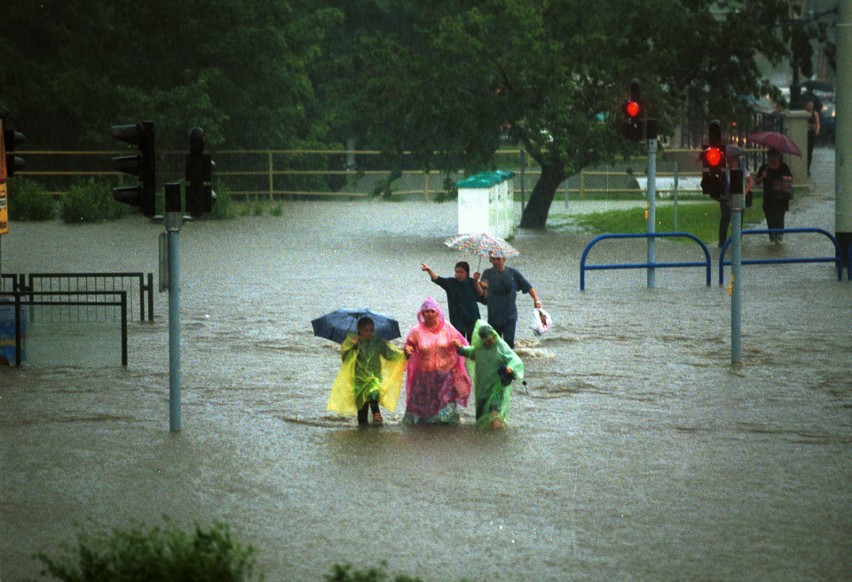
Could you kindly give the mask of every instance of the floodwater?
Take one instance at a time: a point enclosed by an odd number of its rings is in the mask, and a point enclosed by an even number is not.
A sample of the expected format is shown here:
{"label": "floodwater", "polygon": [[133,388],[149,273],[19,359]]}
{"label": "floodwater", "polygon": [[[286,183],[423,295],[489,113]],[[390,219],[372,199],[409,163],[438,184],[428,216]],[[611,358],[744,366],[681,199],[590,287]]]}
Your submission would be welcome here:
{"label": "floodwater", "polygon": [[[830,263],[743,267],[743,363],[731,365],[730,298],[718,283],[717,257],[709,288],[702,269],[658,269],[653,289],[642,270],[589,272],[584,293],[579,291],[579,256],[591,236],[567,228],[520,233],[513,241],[523,254],[508,261],[530,279],[555,321],[552,331],[535,338],[527,326],[533,302],[522,295],[518,350],[528,371],[528,389],[515,387],[509,431],[477,432],[469,410],[458,428],[401,426],[403,402],[380,429],[363,430],[326,412],[325,403],[340,362],[336,344],[313,337],[309,320],[340,306],[364,306],[393,315],[408,330],[423,299],[431,293],[445,306],[446,296],[418,267],[422,260],[445,275],[462,256],[441,244],[457,227],[452,203],[284,202],[284,216],[186,224],[181,232],[182,432],[169,432],[168,294],[157,295],[154,323],[131,323],[129,366],[84,341],[77,362],[53,364],[40,357],[20,368],[0,368],[0,487],[0,579],[13,581],[38,574],[37,550],[57,555],[63,544],[75,543],[78,523],[123,528],[135,523],[160,526],[164,515],[182,525],[227,522],[240,540],[257,548],[258,569],[270,580],[322,580],[335,564],[350,563],[362,570],[387,560],[388,571],[429,580],[698,579],[848,579],[852,567],[850,503],[852,424],[852,282],[839,282]],[[101,225],[13,223],[2,242],[3,272],[138,270],[157,273],[157,238],[163,227],[137,218]],[[789,234],[787,245],[775,249],[761,238],[744,243],[748,256],[816,256],[831,252],[823,238]],[[602,242],[589,256],[593,262],[644,261],[644,240]],[[819,200],[788,219],[788,226],[814,226],[833,231],[833,201]],[[660,240],[657,260],[701,260],[697,246]]]}

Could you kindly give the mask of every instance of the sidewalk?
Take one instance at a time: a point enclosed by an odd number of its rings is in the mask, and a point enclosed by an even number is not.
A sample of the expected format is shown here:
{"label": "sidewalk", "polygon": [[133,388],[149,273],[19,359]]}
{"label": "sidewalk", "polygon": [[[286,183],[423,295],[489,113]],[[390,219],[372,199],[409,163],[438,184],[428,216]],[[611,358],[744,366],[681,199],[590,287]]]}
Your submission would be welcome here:
{"label": "sidewalk", "polygon": [[[835,229],[835,148],[819,147],[814,150],[811,176],[808,180],[809,190],[800,194],[791,202],[790,209],[786,217],[785,226],[789,228],[802,227],[822,228],[833,234]],[[765,228],[767,224],[763,221],[761,228]]]}

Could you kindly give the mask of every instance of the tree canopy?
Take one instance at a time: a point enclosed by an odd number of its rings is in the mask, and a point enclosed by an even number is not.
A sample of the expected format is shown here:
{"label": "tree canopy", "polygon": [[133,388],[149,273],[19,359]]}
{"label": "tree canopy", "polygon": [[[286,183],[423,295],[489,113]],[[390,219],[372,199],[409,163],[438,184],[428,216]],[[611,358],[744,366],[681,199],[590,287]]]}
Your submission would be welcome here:
{"label": "tree canopy", "polygon": [[503,133],[522,146],[543,169],[522,219],[522,227],[544,226],[558,184],[587,166],[608,161],[628,149],[618,130],[620,107],[632,78],[640,80],[646,107],[664,132],[687,114],[731,120],[745,97],[777,92],[759,72],[758,57],[776,63],[790,60],[795,70],[809,75],[810,40],[825,30],[797,19],[789,0],[343,0],[151,0],[141,3],[94,0],[7,0],[0,26],[0,98],[35,147],[103,147],[107,127],[147,119],[155,120],[164,146],[183,147],[189,127],[204,126],[207,143],[235,148],[339,146],[354,138],[360,146],[383,150],[392,162],[409,150],[422,169],[475,171],[489,167]]}
{"label": "tree canopy", "polygon": [[7,0],[0,24],[0,97],[27,131],[28,143],[41,147],[101,147],[111,125],[154,119],[164,145],[185,144],[188,129],[201,125],[208,143],[240,147],[305,142],[323,142],[309,113],[314,87],[307,71],[327,30],[340,23],[341,13],[311,1],[225,0],[149,0],[145,2],[109,2],[102,0],[39,0]]}
{"label": "tree canopy", "polygon": [[[520,223],[527,227],[544,226],[558,184],[587,166],[610,160],[628,147],[618,132],[620,106],[632,78],[640,80],[648,113],[659,120],[662,131],[689,112],[729,120],[744,103],[742,96],[756,96],[779,91],[761,76],[757,61],[758,54],[774,64],[790,57],[790,30],[808,30],[790,25],[793,15],[787,0],[720,1],[700,0],[484,0],[472,1],[430,0],[418,3],[359,0],[340,4],[348,23],[358,22],[350,16],[368,6],[379,14],[348,32],[355,56],[350,63],[355,83],[347,90],[358,113],[347,117],[358,121],[351,128],[361,139],[380,142],[382,149],[407,148],[418,152],[425,163],[452,159],[444,155],[448,151],[464,151],[464,166],[471,171],[489,164],[503,129],[543,168]],[[408,7],[404,17],[395,22],[389,17],[402,6]]]}

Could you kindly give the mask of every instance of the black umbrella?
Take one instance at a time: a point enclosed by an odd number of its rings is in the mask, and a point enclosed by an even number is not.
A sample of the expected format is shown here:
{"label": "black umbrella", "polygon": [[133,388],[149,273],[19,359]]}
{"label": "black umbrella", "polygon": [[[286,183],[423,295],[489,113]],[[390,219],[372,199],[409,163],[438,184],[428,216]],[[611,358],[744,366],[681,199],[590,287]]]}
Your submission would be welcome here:
{"label": "black umbrella", "polygon": [[314,335],[340,343],[344,341],[347,335],[357,333],[357,323],[360,318],[365,317],[372,319],[376,336],[389,340],[401,337],[398,321],[382,314],[365,308],[357,309],[338,309],[311,321]]}

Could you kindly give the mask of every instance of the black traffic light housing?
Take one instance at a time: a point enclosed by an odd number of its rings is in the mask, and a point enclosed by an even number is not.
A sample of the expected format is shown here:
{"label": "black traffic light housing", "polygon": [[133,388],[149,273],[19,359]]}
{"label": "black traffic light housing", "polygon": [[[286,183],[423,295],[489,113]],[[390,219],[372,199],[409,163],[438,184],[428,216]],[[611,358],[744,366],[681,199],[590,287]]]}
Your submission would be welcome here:
{"label": "black traffic light housing", "polygon": [[155,160],[155,130],[153,122],[147,121],[129,125],[112,126],[112,133],[113,139],[136,145],[139,153],[132,155],[113,157],[113,169],[138,177],[141,183],[135,186],[113,187],[113,196],[116,201],[137,207],[144,216],[153,217],[156,213],[156,183]]}
{"label": "black traffic light housing", "polygon": [[210,155],[204,153],[204,134],[203,129],[196,127],[191,130],[189,136],[189,153],[186,157],[186,210],[192,217],[198,217],[211,212],[216,196],[212,188],[212,170],[215,165]]}
{"label": "black traffic light housing", "polygon": [[708,127],[708,138],[709,144],[703,147],[700,157],[704,170],[701,183],[702,192],[717,200],[727,196],[727,178],[725,170],[727,166],[726,149],[722,142],[721,127],[719,120],[712,120]]}
{"label": "black traffic light housing", "polygon": [[622,134],[626,139],[637,142],[643,140],[643,131],[642,120],[644,113],[644,107],[641,100],[640,88],[639,81],[635,79],[630,82],[630,98],[623,103],[622,110],[624,117],[622,125]]}
{"label": "black traffic light housing", "polygon": [[8,116],[8,110],[4,107],[0,107],[0,117],[3,121],[3,141],[5,153],[5,157],[4,161],[6,168],[6,177],[13,177],[17,170],[21,169],[25,164],[24,159],[14,155],[15,148],[26,140],[25,135],[19,132],[6,128],[6,119]]}

